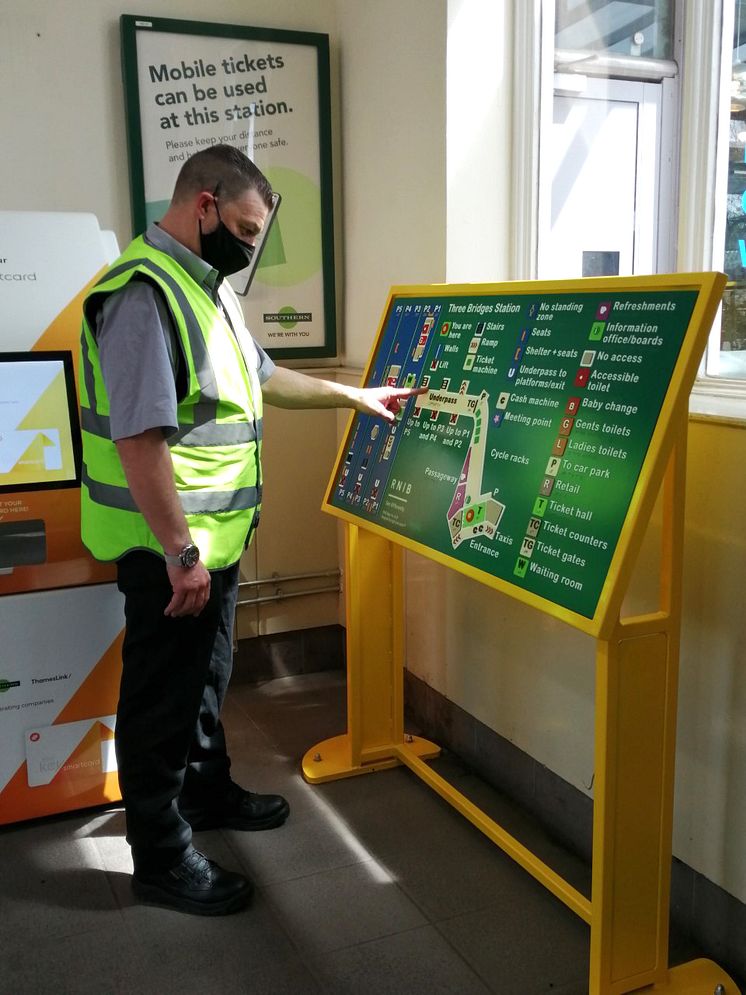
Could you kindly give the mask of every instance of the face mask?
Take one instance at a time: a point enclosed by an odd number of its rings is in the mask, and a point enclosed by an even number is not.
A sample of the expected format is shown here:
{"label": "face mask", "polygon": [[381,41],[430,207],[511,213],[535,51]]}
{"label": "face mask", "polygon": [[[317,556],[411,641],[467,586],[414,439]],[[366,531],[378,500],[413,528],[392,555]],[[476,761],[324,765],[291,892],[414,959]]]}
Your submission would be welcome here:
{"label": "face mask", "polygon": [[216,199],[215,206],[218,217],[218,227],[212,232],[203,234],[200,220],[199,225],[200,233],[201,257],[225,277],[244,269],[250,262],[254,252],[254,246],[243,241],[236,237],[222,221],[217,205]]}

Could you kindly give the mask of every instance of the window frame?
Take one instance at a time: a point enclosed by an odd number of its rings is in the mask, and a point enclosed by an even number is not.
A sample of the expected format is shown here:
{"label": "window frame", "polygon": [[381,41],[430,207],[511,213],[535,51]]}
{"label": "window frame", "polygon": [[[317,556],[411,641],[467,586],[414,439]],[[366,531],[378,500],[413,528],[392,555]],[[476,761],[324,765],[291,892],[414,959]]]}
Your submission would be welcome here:
{"label": "window frame", "polygon": [[[664,127],[676,129],[671,170],[679,185],[678,213],[658,236],[672,240],[676,271],[722,270],[725,217],[723,177],[727,185],[727,153],[718,155],[723,139],[723,106],[729,94],[734,10],[730,10],[730,0],[717,0],[709,5],[675,0],[673,61],[679,66],[679,111],[664,117]],[[547,134],[547,116],[551,118],[554,74],[554,0],[530,0],[516,9],[513,42],[516,97],[513,130],[513,241],[510,264],[512,279],[535,279],[538,269],[538,240],[541,212],[546,210],[547,192],[540,189],[539,167],[542,136]],[[706,353],[690,398],[690,412],[695,415],[746,423],[746,380],[733,380],[706,374]],[[711,334],[708,349],[719,348],[719,321]],[[722,238],[718,229],[718,210],[722,202]],[[533,67],[530,76],[526,77],[526,66]]]}

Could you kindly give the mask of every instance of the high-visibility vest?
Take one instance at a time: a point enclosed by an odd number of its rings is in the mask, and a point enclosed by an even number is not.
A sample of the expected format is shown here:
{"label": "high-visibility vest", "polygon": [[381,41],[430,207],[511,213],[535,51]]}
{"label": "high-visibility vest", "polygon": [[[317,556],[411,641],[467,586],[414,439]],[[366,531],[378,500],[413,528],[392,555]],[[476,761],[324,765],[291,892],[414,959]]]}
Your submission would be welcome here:
{"label": "high-visibility vest", "polygon": [[[258,520],[261,497],[262,396],[253,356],[245,357],[234,332],[209,296],[170,255],[152,247],[140,235],[85,296],[81,341],[81,420],[83,447],[81,506],[81,531],[84,544],[97,559],[112,562],[132,550],[147,549],[162,555],[164,551],[134,502],[109,428],[109,407],[95,335],[95,314],[104,297],[125,286],[132,278],[146,279],[160,290],[171,314],[187,370],[186,396],[177,403],[178,432],[166,440],[170,450],[176,489],[192,536],[207,569],[219,569],[237,562]],[[241,307],[232,299],[239,316]]]}

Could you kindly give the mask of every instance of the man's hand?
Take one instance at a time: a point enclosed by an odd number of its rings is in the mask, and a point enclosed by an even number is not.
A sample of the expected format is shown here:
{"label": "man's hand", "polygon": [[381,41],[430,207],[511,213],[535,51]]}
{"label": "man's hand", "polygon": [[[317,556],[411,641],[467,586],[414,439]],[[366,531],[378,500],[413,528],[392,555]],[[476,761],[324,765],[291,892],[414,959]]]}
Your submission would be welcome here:
{"label": "man's hand", "polygon": [[298,371],[277,366],[271,376],[261,384],[264,401],[268,404],[287,409],[310,408],[351,408],[363,414],[370,414],[392,422],[408,398],[425,393],[429,388],[404,388],[392,387],[362,388],[311,377]]}
{"label": "man's hand", "polygon": [[171,617],[198,616],[205,606],[209,598],[211,581],[210,574],[200,560],[194,567],[188,568],[177,566],[166,566],[173,590],[173,597],[163,613]]}
{"label": "man's hand", "polygon": [[376,388],[364,388],[360,390],[358,399],[354,408],[361,413],[370,414],[381,417],[390,422],[394,421],[396,416],[408,398],[425,393],[430,389],[425,387],[413,388],[380,387]]}

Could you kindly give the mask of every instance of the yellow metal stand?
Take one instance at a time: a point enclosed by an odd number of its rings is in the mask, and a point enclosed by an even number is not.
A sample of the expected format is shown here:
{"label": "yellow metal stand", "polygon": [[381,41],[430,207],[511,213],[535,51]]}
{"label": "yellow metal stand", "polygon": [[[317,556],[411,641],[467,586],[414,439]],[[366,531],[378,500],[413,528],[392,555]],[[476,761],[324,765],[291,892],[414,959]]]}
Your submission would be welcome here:
{"label": "yellow metal stand", "polygon": [[346,528],[347,697],[348,711],[348,734],[324,741],[307,752],[302,761],[303,774],[307,781],[316,783],[375,771],[399,765],[403,751],[416,758],[433,758],[440,754],[439,746],[418,737],[405,737],[403,727],[403,669],[404,655],[402,550],[388,541],[352,525]]}
{"label": "yellow metal stand", "polygon": [[308,782],[317,783],[405,764],[550,891],[591,926],[589,990],[593,995],[618,995],[643,989],[680,995],[738,995],[738,989],[726,973],[711,961],[699,960],[668,970],[668,943],[675,743],[681,594],[684,483],[687,419],[683,409],[675,420],[675,436],[665,478],[659,610],[643,616],[620,618],[620,607],[627,583],[617,585],[609,606],[616,620],[597,641],[594,828],[592,897],[591,902],[423,762],[439,754],[437,745],[403,733],[403,588],[401,547],[356,525],[347,525],[348,734],[316,744],[303,758],[303,774]]}
{"label": "yellow metal stand", "polygon": [[738,992],[732,980],[716,964],[702,959],[668,970],[668,937],[681,598],[687,422],[685,413],[678,418],[676,439],[665,476],[659,610],[648,615],[618,619],[608,637],[597,641],[594,828],[590,974],[590,991],[604,995],[631,992],[653,985],[655,991],[671,993],[715,993],[721,984],[728,995]]}

